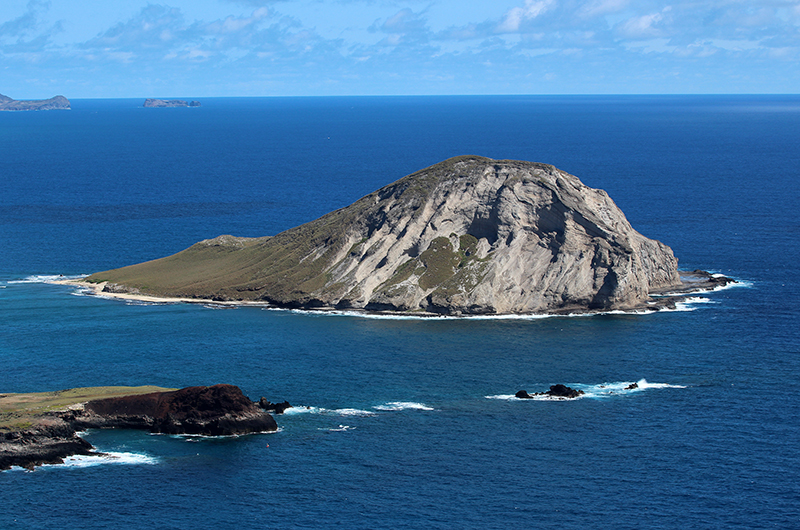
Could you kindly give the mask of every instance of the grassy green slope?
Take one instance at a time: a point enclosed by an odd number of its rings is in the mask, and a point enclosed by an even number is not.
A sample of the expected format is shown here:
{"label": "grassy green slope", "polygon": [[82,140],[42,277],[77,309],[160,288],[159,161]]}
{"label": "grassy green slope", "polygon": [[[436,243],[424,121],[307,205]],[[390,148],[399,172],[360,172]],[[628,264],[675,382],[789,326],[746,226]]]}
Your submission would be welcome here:
{"label": "grassy green slope", "polygon": [[126,387],[121,386],[110,386],[106,387],[95,387],[77,388],[52,392],[0,394],[0,432],[20,429],[29,427],[46,413],[65,409],[69,406],[99,399],[172,391],[177,389],[165,388],[154,386]]}
{"label": "grassy green slope", "polygon": [[335,264],[333,260],[345,248],[351,247],[353,238],[360,239],[382,221],[381,201],[391,197],[408,205],[408,214],[412,215],[441,181],[451,176],[456,163],[468,160],[489,161],[483,157],[464,156],[450,159],[405,177],[357,201],[349,206],[330,213],[318,219],[283,232],[273,237],[237,240],[240,244],[212,245],[202,242],[172,256],[148,262],[94,274],[86,279],[91,282],[110,282],[137,289],[142,293],[160,296],[210,298],[225,300],[267,300],[283,304],[312,304],[317,293],[329,280],[326,272]]}

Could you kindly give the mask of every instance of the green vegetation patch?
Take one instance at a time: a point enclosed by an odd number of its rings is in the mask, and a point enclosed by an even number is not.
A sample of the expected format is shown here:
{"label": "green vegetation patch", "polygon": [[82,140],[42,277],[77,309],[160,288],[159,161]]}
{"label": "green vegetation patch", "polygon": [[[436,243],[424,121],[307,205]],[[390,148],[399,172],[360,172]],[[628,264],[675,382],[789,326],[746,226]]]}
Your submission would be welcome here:
{"label": "green vegetation patch", "polygon": [[460,246],[459,251],[462,257],[459,267],[464,267],[472,258],[473,260],[477,250],[478,244],[478,240],[474,235],[466,234],[459,237]]}
{"label": "green vegetation patch", "polygon": [[438,287],[432,294],[441,296],[448,299],[458,294],[465,294],[469,293],[477,287],[485,277],[489,265],[488,261],[479,261],[471,261],[466,265],[458,269],[456,273],[441,284]]}
{"label": "green vegetation patch", "polygon": [[150,386],[130,387],[120,386],[109,386],[105,387],[95,387],[77,388],[52,392],[0,394],[0,431],[18,430],[30,427],[42,416],[49,412],[65,410],[70,406],[100,399],[173,391],[178,389]]}
{"label": "green vegetation patch", "polygon": [[456,268],[461,261],[461,257],[460,253],[454,251],[449,239],[446,237],[438,237],[432,241],[429,247],[419,257],[420,261],[424,264],[426,268],[425,273],[419,278],[419,284],[422,289],[431,289],[442,283],[451,277],[454,273]]}
{"label": "green vegetation patch", "polygon": [[[255,238],[240,238],[224,236],[201,242],[175,255],[139,264],[91,275],[85,280],[92,283],[111,282],[143,295],[234,300],[266,300],[278,303],[291,303],[339,291],[339,286],[328,286],[329,276],[337,256],[355,257],[377,251],[377,247],[365,248],[366,238],[353,244],[352,234],[365,234],[368,226],[376,230],[386,218],[384,199],[402,197],[401,206],[414,212],[439,185],[448,179],[457,179],[473,170],[473,166],[491,163],[490,159],[473,156],[464,156],[450,159],[415,173],[360,199],[351,205],[271,237]],[[438,238],[412,265],[397,271],[387,283],[387,287],[398,284],[416,274],[421,274],[419,286],[429,290],[451,277],[457,269],[469,265],[477,248],[477,241],[471,234],[459,237],[458,250],[445,238]]]}

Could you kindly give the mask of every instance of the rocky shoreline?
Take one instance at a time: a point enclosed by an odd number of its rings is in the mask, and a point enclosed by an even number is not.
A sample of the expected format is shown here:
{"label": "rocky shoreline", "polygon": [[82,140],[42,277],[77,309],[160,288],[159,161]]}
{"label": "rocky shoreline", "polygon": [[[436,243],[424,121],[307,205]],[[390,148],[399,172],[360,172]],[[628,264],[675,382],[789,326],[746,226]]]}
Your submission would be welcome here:
{"label": "rocky shoreline", "polygon": [[[54,410],[35,414],[30,420],[0,430],[0,471],[16,466],[31,470],[40,465],[63,463],[64,458],[75,455],[100,455],[91,444],[79,436],[78,432],[90,429],[120,428],[144,430],[153,433],[225,436],[277,431],[277,423],[268,410],[279,413],[291,406],[287,403],[273,404],[263,398],[258,402],[252,402],[237,386],[221,384],[207,387],[203,386],[94,400],[73,404]],[[16,395],[2,395],[1,399]]]}
{"label": "rocky shoreline", "polygon": [[[237,300],[225,300],[197,297],[173,297],[148,295],[122,285],[106,282],[88,282],[83,279],[55,280],[51,283],[89,289],[94,296],[123,300],[158,303],[190,303],[217,306],[240,307],[252,306],[285,309],[297,309],[293,304],[282,305],[274,302]],[[651,292],[649,298],[642,303],[625,311],[631,313],[652,312],[675,309],[677,304],[691,295],[714,291],[736,283],[736,279],[700,270],[679,271],[681,283],[667,288]],[[529,313],[533,315],[547,314],[558,316],[602,314],[609,311],[602,309],[589,309],[578,305],[562,307],[542,313]],[[408,312],[385,310],[374,310],[354,308],[347,308],[348,312],[353,314],[408,315]],[[414,316],[437,318],[461,318],[473,316],[469,314],[445,314],[420,311],[415,311]],[[305,310],[317,312],[338,312],[342,309],[332,306],[305,307]]]}

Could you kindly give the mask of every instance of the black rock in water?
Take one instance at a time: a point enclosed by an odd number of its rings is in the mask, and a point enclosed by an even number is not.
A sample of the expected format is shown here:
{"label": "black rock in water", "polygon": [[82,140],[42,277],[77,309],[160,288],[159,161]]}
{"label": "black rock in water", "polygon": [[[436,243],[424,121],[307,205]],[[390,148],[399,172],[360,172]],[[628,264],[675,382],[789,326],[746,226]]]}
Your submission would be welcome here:
{"label": "black rock in water", "polygon": [[266,397],[261,397],[259,401],[259,406],[266,411],[271,412],[278,414],[282,414],[287,409],[293,407],[286,401],[279,403],[272,403],[264,398]]}
{"label": "black rock in water", "polygon": [[555,384],[557,385],[552,385],[548,391],[531,394],[524,390],[519,390],[515,395],[516,398],[523,399],[531,399],[537,396],[547,396],[572,399],[585,394],[583,390],[576,390],[562,384]]}
{"label": "black rock in water", "polygon": [[557,384],[551,386],[549,391],[543,393],[553,397],[576,398],[584,394],[584,391],[580,390],[573,389],[569,387],[562,384]]}

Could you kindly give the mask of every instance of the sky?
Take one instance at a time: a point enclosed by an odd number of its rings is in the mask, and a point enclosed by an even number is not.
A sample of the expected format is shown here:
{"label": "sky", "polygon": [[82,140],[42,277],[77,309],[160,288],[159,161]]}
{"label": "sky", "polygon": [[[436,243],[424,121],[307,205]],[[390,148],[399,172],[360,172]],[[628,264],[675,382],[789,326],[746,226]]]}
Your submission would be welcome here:
{"label": "sky", "polygon": [[800,93],[800,0],[480,0],[162,0],[3,0],[0,9],[0,93],[16,99],[38,99],[60,94],[73,98],[376,95],[585,94],[657,94]]}

